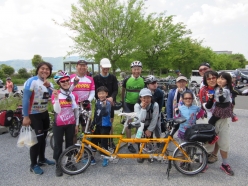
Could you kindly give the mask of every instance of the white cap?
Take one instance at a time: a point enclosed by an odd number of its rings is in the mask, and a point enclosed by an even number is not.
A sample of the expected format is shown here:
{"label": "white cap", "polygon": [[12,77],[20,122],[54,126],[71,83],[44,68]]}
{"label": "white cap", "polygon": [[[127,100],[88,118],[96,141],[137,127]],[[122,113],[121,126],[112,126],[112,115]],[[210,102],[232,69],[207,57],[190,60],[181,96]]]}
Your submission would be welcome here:
{"label": "white cap", "polygon": [[140,97],[147,96],[152,96],[152,94],[150,90],[151,89],[145,88],[141,89],[141,90],[139,94]]}
{"label": "white cap", "polygon": [[109,59],[105,58],[103,58],[102,60],[101,58],[100,65],[101,66],[103,67],[101,68],[111,68],[111,64]]}

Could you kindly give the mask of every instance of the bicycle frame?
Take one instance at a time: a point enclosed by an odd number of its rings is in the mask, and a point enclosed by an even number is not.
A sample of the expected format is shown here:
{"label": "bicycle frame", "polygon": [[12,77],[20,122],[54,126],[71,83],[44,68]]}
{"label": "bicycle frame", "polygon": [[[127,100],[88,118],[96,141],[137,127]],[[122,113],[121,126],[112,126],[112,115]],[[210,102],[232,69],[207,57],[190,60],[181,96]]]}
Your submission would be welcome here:
{"label": "bicycle frame", "polygon": [[[131,139],[123,138],[123,135],[95,135],[89,134],[86,129],[88,128],[89,122],[87,122],[85,132],[81,140],[82,143],[80,145],[81,147],[76,161],[79,161],[82,154],[84,152],[85,144],[90,145],[101,152],[105,154],[104,157],[109,159],[112,160],[119,158],[154,158],[158,160],[168,160],[186,162],[192,162],[190,158],[187,153],[181,147],[178,143],[173,137],[178,128],[173,127],[170,133],[167,138],[137,138]],[[118,139],[118,143],[115,148],[114,152],[111,152],[103,148],[102,148],[88,140],[90,138],[112,138],[110,139],[116,138]],[[118,153],[122,142],[125,143],[139,143],[141,144],[139,152],[138,152],[134,154],[122,154]],[[147,143],[160,143],[164,144],[164,145],[161,152],[152,154],[153,153],[145,153],[144,154],[143,149]],[[180,158],[173,158],[173,156],[166,155],[166,151],[171,141],[183,154],[184,159]],[[134,118],[134,114],[133,116],[131,112],[130,114],[132,115],[126,115],[126,120],[124,125],[124,129],[126,128],[130,119]],[[90,111],[89,116],[91,113]]]}

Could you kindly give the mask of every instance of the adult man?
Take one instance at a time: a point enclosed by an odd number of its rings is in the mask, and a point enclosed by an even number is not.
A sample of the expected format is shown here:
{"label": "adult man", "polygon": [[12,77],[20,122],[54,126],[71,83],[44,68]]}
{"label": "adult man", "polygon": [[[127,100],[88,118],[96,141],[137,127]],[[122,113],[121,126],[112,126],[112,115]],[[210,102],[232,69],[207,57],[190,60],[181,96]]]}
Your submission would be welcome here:
{"label": "adult man", "polygon": [[154,101],[158,103],[159,107],[159,115],[156,127],[154,133],[155,131],[155,136],[158,138],[160,138],[161,132],[161,112],[163,104],[164,99],[164,95],[163,91],[159,88],[158,87],[157,80],[154,75],[149,75],[145,80],[147,87],[152,93],[152,97]]}
{"label": "adult man", "polygon": [[[203,77],[205,72],[211,68],[209,63],[203,62],[205,63],[200,64],[198,68],[200,76]],[[203,82],[201,82],[200,89],[204,86]]]}
{"label": "adult man", "polygon": [[174,110],[179,107],[183,104],[181,95],[187,90],[191,91],[186,87],[187,83],[187,78],[184,76],[179,76],[176,80],[176,82],[177,88],[173,89],[170,90],[168,96],[166,107],[167,119],[170,119],[174,117]]}
{"label": "adult man", "polygon": [[[107,99],[111,104],[112,105],[111,110],[111,123],[113,123],[114,117],[114,111],[113,107],[115,100],[116,102],[116,97],[118,93],[118,82],[116,76],[113,76],[115,75],[109,73],[111,66],[110,60],[106,58],[102,58],[104,59],[101,59],[100,64],[101,71],[99,75],[94,76],[95,89],[96,91],[99,87],[103,86],[107,87],[108,91],[108,94]],[[110,134],[113,134],[113,124],[111,130]],[[95,93],[95,98],[98,99],[98,95],[96,94]],[[113,142],[112,144],[112,148],[114,146]]]}
{"label": "adult man", "polygon": [[[143,78],[140,76],[142,71],[142,63],[139,61],[135,61],[131,63],[131,69],[132,75],[124,80],[123,82],[122,89],[122,98],[123,108],[123,112],[134,112],[134,106],[137,102],[139,98],[139,93],[142,88],[144,88],[145,84]],[[132,143],[129,143],[128,146],[128,150],[133,153],[137,152],[135,151],[137,150],[133,147]],[[131,138],[131,129],[126,128],[126,134],[127,138]]]}
{"label": "adult man", "polygon": [[[76,69],[76,74],[74,74],[70,75],[71,80],[71,84],[72,84],[76,86],[74,87],[73,91],[78,95],[78,99],[79,103],[85,100],[89,100],[91,102],[93,99],[95,95],[95,86],[93,78],[89,76],[87,76],[87,72],[88,68],[87,63],[85,60],[80,60],[77,62]],[[82,126],[82,130],[84,131],[85,125],[86,124],[82,122],[81,119],[79,120]],[[78,82],[76,85],[75,85],[75,82],[77,82]],[[74,79],[75,79],[75,81],[74,83]]]}

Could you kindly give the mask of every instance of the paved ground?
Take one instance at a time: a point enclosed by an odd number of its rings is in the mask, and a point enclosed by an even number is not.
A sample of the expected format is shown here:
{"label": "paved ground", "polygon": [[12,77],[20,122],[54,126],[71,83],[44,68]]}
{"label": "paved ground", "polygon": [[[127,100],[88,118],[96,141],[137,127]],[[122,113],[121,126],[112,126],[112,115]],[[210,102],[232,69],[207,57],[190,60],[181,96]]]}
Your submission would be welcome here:
{"label": "paved ground", "polygon": [[[43,167],[44,174],[40,176],[29,173],[29,152],[27,148],[20,148],[16,147],[17,138],[11,137],[8,133],[0,135],[0,173],[0,186],[40,186],[49,185],[53,186],[58,185],[83,185],[87,186],[96,185],[107,186],[116,185],[140,185],[144,186],[179,185],[215,185],[230,185],[248,186],[248,150],[247,146],[248,136],[248,127],[247,122],[248,118],[248,107],[247,101],[248,97],[239,97],[237,100],[237,104],[236,108],[245,107],[247,110],[239,109],[235,109],[235,113],[239,116],[239,121],[235,123],[229,122],[231,130],[230,136],[231,140],[231,144],[229,156],[229,161],[235,173],[235,176],[231,177],[222,172],[219,167],[221,163],[221,161],[209,165],[209,168],[206,173],[201,173],[194,176],[186,176],[181,174],[173,167],[171,171],[170,179],[167,181],[166,174],[167,165],[155,162],[151,164],[146,161],[142,164],[138,164],[135,159],[120,159],[117,164],[110,163],[108,167],[101,167],[101,161],[98,156],[97,165],[91,166],[82,174],[74,176],[65,175],[59,178],[55,177],[55,167],[47,166]],[[46,157],[52,160],[52,151],[49,145],[46,150]],[[126,147],[124,147],[121,152],[126,152]]]}

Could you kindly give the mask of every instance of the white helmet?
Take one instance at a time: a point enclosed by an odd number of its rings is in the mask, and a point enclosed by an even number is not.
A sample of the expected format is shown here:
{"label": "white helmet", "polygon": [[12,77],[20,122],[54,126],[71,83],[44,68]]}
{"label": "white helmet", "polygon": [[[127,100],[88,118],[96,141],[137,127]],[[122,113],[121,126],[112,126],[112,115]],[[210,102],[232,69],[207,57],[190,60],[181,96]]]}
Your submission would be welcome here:
{"label": "white helmet", "polygon": [[149,75],[145,80],[146,83],[149,84],[155,82],[157,82],[157,78],[156,80],[155,76],[151,75]]}
{"label": "white helmet", "polygon": [[131,63],[131,68],[136,67],[141,67],[142,69],[142,63],[139,61],[135,61]]}
{"label": "white helmet", "polygon": [[59,84],[59,80],[65,77],[69,77],[70,79],[70,75],[65,71],[59,70],[54,77],[54,81],[58,84]]}
{"label": "white helmet", "polygon": [[109,59],[107,58],[103,58],[102,60],[101,58],[100,64],[102,67],[103,68],[111,68],[111,63]]}

